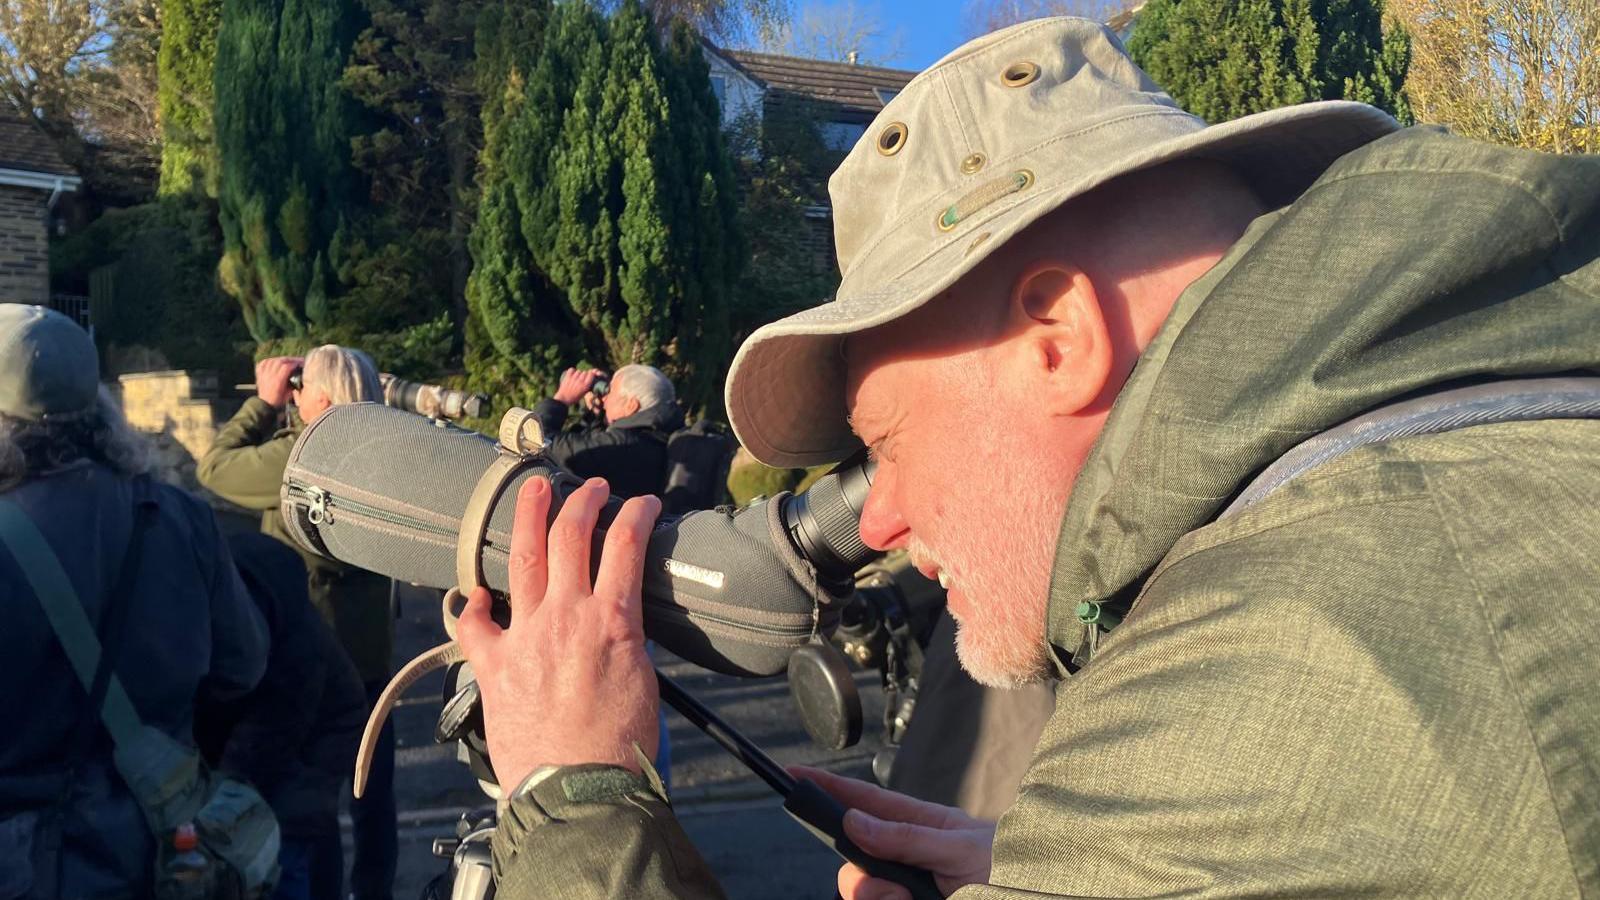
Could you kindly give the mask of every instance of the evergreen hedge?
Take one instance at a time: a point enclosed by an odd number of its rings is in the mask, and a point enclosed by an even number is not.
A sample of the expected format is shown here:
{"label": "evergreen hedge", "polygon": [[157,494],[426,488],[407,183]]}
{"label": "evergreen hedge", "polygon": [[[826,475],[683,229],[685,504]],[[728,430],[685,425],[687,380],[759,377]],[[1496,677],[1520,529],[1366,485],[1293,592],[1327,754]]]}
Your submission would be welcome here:
{"label": "evergreen hedge", "polygon": [[1356,100],[1376,105],[1408,123],[1411,117],[1402,89],[1410,56],[1409,39],[1400,27],[1384,32],[1382,0],[1150,0],[1138,17],[1127,48],[1135,61],[1185,109],[1215,123],[1278,107],[1310,101],[1340,99]]}

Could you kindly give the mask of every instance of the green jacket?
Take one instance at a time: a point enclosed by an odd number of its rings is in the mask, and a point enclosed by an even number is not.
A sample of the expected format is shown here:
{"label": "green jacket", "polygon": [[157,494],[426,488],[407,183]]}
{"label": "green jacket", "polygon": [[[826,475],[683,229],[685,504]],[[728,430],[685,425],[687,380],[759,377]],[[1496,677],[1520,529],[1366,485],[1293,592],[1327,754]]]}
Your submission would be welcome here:
{"label": "green jacket", "polygon": [[[1561,158],[1479,144],[1414,128],[1345,156],[1293,205],[1259,219],[1222,262],[1186,292],[1127,384],[1069,500],[1057,549],[1047,632],[1059,662],[1080,642],[1079,603],[1093,600],[1127,612],[1087,667],[1059,683],[1056,705],[1015,804],[1000,820],[990,884],[958,892],[965,900],[1171,896],[1600,897],[1600,515],[1600,421],[1551,421],[1487,426],[1369,446],[1321,467],[1238,515],[1212,522],[1250,477],[1299,441],[1406,393],[1462,378],[1600,370],[1600,157]],[[638,878],[648,860],[683,857],[670,815],[641,788],[624,801],[596,799],[566,828],[549,828],[525,814],[540,798],[518,798],[495,847],[506,896],[691,896]],[[559,889],[587,878],[593,890]]]}
{"label": "green jacket", "polygon": [[199,482],[223,498],[241,506],[262,511],[261,530],[298,551],[307,564],[311,601],[335,630],[364,682],[384,681],[390,676],[395,627],[390,604],[390,579],[310,553],[294,542],[285,529],[279,513],[280,489],[288,458],[301,429],[298,424],[280,428],[281,413],[259,398],[251,396],[218,434],[212,447],[197,464]]}

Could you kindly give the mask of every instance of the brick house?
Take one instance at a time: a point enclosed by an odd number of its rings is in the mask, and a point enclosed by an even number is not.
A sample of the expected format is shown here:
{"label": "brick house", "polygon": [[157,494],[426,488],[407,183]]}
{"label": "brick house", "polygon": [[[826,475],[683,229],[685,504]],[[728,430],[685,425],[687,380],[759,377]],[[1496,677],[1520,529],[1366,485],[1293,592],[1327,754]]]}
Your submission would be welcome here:
{"label": "brick house", "polygon": [[[914,71],[718,48],[705,42],[705,57],[710,69],[710,80],[722,110],[722,126],[727,130],[743,117],[754,116],[758,124],[772,111],[784,105],[798,106],[815,120],[824,143],[842,156],[864,135],[867,127],[889,101],[918,73]],[[832,214],[829,206],[814,206],[805,211],[813,226],[811,243],[820,265],[837,270],[837,263],[832,236]]]}
{"label": "brick house", "polygon": [[46,305],[50,299],[48,253],[49,214],[63,193],[77,191],[82,180],[61,158],[52,143],[29,122],[19,119],[0,118],[0,301]]}

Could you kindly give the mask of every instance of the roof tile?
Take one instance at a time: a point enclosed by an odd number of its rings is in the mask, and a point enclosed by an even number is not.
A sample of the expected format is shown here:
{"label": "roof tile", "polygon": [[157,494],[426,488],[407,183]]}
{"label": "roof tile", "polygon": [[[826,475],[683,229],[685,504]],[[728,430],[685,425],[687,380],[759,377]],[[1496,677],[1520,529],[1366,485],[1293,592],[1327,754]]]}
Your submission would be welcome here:
{"label": "roof tile", "polygon": [[775,92],[831,104],[867,119],[876,115],[885,105],[876,91],[898,92],[918,73],[913,71],[751,52],[718,49],[720,53]]}
{"label": "roof tile", "polygon": [[0,168],[36,172],[57,175],[77,175],[72,167],[63,160],[51,139],[44,134],[31,122],[19,118],[0,117]]}

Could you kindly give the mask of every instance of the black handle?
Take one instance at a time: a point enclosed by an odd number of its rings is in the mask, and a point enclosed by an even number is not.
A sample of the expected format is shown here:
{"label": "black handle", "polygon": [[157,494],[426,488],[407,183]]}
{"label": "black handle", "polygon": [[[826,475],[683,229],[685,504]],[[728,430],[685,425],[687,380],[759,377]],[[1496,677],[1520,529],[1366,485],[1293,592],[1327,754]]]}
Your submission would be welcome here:
{"label": "black handle", "polygon": [[910,890],[914,900],[944,900],[928,871],[872,857],[852,842],[845,834],[843,824],[845,808],[812,781],[795,779],[762,750],[660,671],[656,670],[661,697],[784,797],[784,809],[811,833],[845,859],[861,868],[871,876],[900,884]]}
{"label": "black handle", "polygon": [[842,857],[874,877],[899,884],[909,890],[914,900],[943,900],[944,895],[937,886],[931,873],[925,870],[873,857],[852,842],[845,834],[843,820],[846,809],[811,780],[797,780],[785,799],[784,808],[789,814]]}

